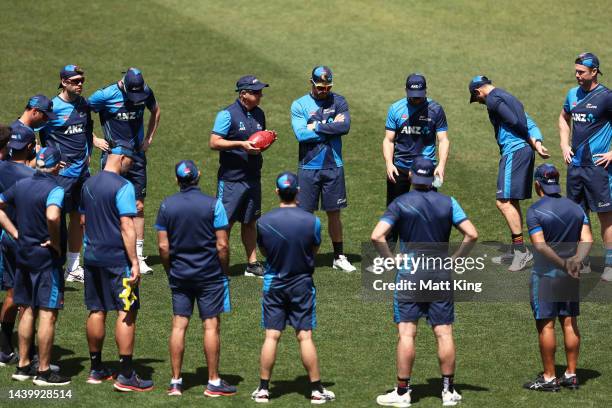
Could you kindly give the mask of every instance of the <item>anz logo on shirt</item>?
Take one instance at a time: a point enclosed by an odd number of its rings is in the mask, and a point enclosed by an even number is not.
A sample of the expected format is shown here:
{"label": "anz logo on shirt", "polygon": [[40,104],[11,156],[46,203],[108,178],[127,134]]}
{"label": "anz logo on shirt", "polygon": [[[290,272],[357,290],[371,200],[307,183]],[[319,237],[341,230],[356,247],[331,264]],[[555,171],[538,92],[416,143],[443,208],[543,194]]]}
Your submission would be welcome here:
{"label": "anz logo on shirt", "polygon": [[85,132],[84,131],[84,124],[76,124],[68,126],[64,132],[64,134],[69,135],[77,134]]}
{"label": "anz logo on shirt", "polygon": [[246,127],[244,123],[245,122],[240,121],[242,122],[239,122],[239,131],[246,131]]}
{"label": "anz logo on shirt", "polygon": [[572,113],[572,117],[573,121],[578,122],[587,123],[591,123],[595,122],[595,118],[593,114],[591,113],[588,114],[584,113]]}
{"label": "anz logo on shirt", "polygon": [[430,131],[429,127],[425,126],[426,127],[416,126],[404,126],[401,131],[400,133],[402,134],[413,135],[428,135]]}
{"label": "anz logo on shirt", "polygon": [[135,120],[139,118],[139,112],[118,112],[115,117],[116,120],[125,121]]}

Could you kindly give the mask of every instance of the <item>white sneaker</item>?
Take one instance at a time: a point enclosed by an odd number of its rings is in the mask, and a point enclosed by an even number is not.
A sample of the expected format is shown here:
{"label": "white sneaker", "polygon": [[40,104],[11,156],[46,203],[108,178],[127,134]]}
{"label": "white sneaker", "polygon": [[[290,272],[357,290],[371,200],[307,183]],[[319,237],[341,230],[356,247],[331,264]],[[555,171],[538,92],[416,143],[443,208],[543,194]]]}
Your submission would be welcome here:
{"label": "white sneaker", "polygon": [[455,390],[451,391],[447,390],[443,390],[442,393],[442,398],[443,406],[454,406],[458,404],[462,399],[462,396]]}
{"label": "white sneaker", "polygon": [[333,263],[332,265],[333,269],[340,269],[345,272],[354,272],[356,269],[348,260],[345,255],[340,255],[338,259],[334,259]]}
{"label": "white sneaker", "polygon": [[251,398],[257,403],[268,403],[269,401],[269,391],[264,389],[260,389],[259,387],[251,394]]}
{"label": "white sneaker", "polygon": [[80,265],[71,271],[67,271],[65,278],[66,282],[75,282],[84,283],[84,270]]}
{"label": "white sneaker", "polygon": [[331,401],[335,400],[335,395],[333,392],[323,388],[323,392],[317,391],[312,391],[311,396],[311,404],[323,404],[329,401]]}
{"label": "white sneaker", "polygon": [[527,266],[527,263],[533,259],[533,255],[528,249],[524,252],[514,249],[514,256],[511,264],[508,269],[509,271],[514,272],[519,271],[523,269]]}
{"label": "white sneaker", "polygon": [[607,265],[604,269],[604,271],[600,279],[603,281],[608,282],[612,282],[612,267],[608,266]]}
{"label": "white sneaker", "polygon": [[382,406],[403,407],[410,407],[411,403],[410,389],[404,394],[400,396],[397,392],[397,386],[394,390],[386,394],[380,395],[376,398],[377,404]]}
{"label": "white sneaker", "polygon": [[153,273],[153,269],[147,265],[145,261],[146,257],[143,257],[139,258],[140,273],[143,275],[151,274]]}

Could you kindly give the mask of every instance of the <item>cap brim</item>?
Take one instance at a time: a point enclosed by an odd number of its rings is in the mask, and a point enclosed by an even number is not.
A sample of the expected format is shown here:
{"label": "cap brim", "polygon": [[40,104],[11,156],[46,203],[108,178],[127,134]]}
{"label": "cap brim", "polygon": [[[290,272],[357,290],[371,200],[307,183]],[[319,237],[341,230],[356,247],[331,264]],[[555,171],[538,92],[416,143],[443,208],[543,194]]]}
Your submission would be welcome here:
{"label": "cap brim", "polygon": [[406,92],[408,97],[421,98],[426,96],[426,90],[407,90]]}
{"label": "cap brim", "polygon": [[24,149],[29,143],[33,143],[36,141],[28,142],[21,142],[23,141],[15,142],[10,141],[7,143],[7,147],[11,149],[20,150]]}
{"label": "cap brim", "polygon": [[41,111],[44,112],[46,114],[49,120],[54,120],[58,117],[57,116],[53,111]]}
{"label": "cap brim", "polygon": [[545,194],[560,194],[561,192],[561,188],[559,184],[547,184],[543,182],[540,182],[540,185]]}
{"label": "cap brim", "polygon": [[469,103],[472,103],[477,101],[477,99],[476,95],[472,94],[471,93]]}
{"label": "cap brim", "polygon": [[134,103],[138,103],[142,102],[148,98],[149,94],[149,93],[145,91],[141,92],[128,92],[130,91],[126,92],[126,93],[129,100]]}
{"label": "cap brim", "polygon": [[424,176],[420,176],[415,174],[411,177],[411,180],[412,184],[431,185],[432,185],[434,178],[433,176],[428,177]]}
{"label": "cap brim", "polygon": [[260,82],[255,84],[251,84],[238,88],[237,87],[237,92],[244,90],[254,90],[256,91],[261,90],[267,87],[269,87],[269,84],[268,84]]}

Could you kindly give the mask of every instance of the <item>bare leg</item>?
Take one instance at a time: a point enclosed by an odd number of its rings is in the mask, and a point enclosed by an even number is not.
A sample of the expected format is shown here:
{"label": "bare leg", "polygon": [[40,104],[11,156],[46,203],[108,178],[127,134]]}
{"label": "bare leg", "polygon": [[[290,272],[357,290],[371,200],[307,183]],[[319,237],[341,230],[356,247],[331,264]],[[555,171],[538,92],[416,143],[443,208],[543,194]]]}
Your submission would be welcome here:
{"label": "bare leg", "polygon": [[312,336],[312,330],[301,330],[296,332],[296,336],[299,342],[300,352],[303,365],[307,372],[311,383],[320,380],[320,372],[316,348]]}
{"label": "bare leg", "polygon": [[219,368],[220,342],[220,318],[218,317],[208,318],[203,321],[204,335],[204,350],[205,352],[208,370],[209,380],[215,380],[219,379],[218,366]]}
{"label": "bare leg", "polygon": [[554,319],[542,319],[536,320],[536,324],[539,335],[539,342],[540,350],[544,371],[544,376],[547,378],[555,377],[555,358],[556,344],[555,331],[554,327],[555,323]]}
{"label": "bare leg", "polygon": [[172,329],[169,344],[169,348],[171,360],[172,376],[173,379],[177,379],[181,378],[181,373],[185,344],[185,336],[189,322],[189,317],[174,315],[172,322]]}
{"label": "bare leg", "polygon": [[35,321],[36,317],[34,310],[30,307],[24,307],[21,312],[18,329],[19,353],[19,366],[22,367],[29,365],[30,363],[29,351],[33,341]]}
{"label": "bare leg", "polygon": [[269,380],[271,377],[272,371],[275,361],[278,342],[280,339],[282,332],[277,330],[267,329],[265,335],[265,339],[262,347],[260,361],[260,378],[262,379]]}
{"label": "bare leg", "polygon": [[137,311],[132,311],[128,312],[122,311],[118,311],[118,312],[115,330],[115,338],[119,354],[122,355],[132,355],[134,347],[136,323]]}
{"label": "bare leg", "polygon": [[106,312],[102,311],[93,311],[89,313],[88,318],[86,322],[86,332],[88,344],[89,352],[101,352],[103,347],[103,343],[105,338],[105,332]]}
{"label": "bare leg", "polygon": [[398,339],[396,355],[396,360],[397,374],[398,378],[410,378],[416,354],[415,345],[415,340],[417,332],[417,322],[400,322],[398,325]]}
{"label": "bare leg", "polygon": [[436,337],[438,348],[438,355],[441,374],[446,376],[455,374],[455,358],[456,354],[453,334],[452,325],[448,324],[449,325],[437,325],[432,328]]}
{"label": "bare leg", "polygon": [[520,207],[518,200],[501,200],[499,198],[496,202],[497,207],[504,217],[512,234],[522,234],[522,215]]}
{"label": "bare leg", "polygon": [[248,223],[241,225],[241,236],[242,240],[245,250],[247,258],[249,263],[253,263],[257,261],[256,244],[257,246],[256,237],[257,239],[256,224],[255,220]]}
{"label": "bare leg", "polygon": [[579,355],[580,343],[580,334],[577,323],[577,318],[575,317],[564,316],[559,318],[563,330],[565,350],[567,363],[567,368],[566,372],[569,374],[575,374]]}
{"label": "bare leg", "polygon": [[343,235],[341,217],[341,210],[335,210],[333,211],[327,211],[328,223],[328,231],[332,242],[343,242]]}
{"label": "bare leg", "polygon": [[82,242],[83,236],[83,232],[82,228],[80,224],[80,213],[77,211],[73,211],[69,213],[69,218],[70,220],[68,230],[68,251],[75,253],[80,253],[81,249]]}
{"label": "bare leg", "polygon": [[41,308],[39,311],[38,344],[39,365],[38,370],[39,372],[43,372],[49,369],[51,354],[54,339],[55,325],[57,318],[58,310]]}

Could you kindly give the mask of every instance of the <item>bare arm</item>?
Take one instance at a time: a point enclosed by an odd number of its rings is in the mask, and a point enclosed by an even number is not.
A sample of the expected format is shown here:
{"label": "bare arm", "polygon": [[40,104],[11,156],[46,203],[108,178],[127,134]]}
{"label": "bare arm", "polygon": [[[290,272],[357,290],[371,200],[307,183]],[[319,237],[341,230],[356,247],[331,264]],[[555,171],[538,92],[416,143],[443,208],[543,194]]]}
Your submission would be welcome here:
{"label": "bare arm", "polygon": [[464,257],[471,251],[475,244],[478,238],[478,233],[475,227],[470,220],[466,219],[455,227],[463,234],[463,239],[461,244],[459,248],[453,253],[452,258]]}
{"label": "bare arm", "polygon": [[379,255],[385,258],[393,258],[393,255],[389,248],[387,244],[386,237],[391,230],[392,226],[386,222],[380,220],[371,234],[371,240],[374,247]]}
{"label": "bare arm", "polygon": [[158,127],[161,115],[161,111],[159,106],[157,103],[154,108],[150,112],[150,114],[146,136],[142,148],[143,151],[147,151],[149,147],[152,143],[157,129]]}
{"label": "bare arm", "polygon": [[170,248],[168,236],[167,231],[163,230],[159,230],[157,233],[158,244],[158,248],[160,259],[165,271],[168,273],[170,270]]}
{"label": "bare arm", "polygon": [[221,151],[226,150],[230,150],[239,148],[244,150],[250,154],[258,154],[262,151],[254,146],[254,142],[248,141],[233,141],[227,140],[222,137],[214,133],[210,135],[209,143],[209,147],[213,150]]}
{"label": "bare arm", "polygon": [[0,225],[13,239],[17,240],[18,238],[18,232],[16,228],[9,218],[7,214],[1,208],[5,207],[3,202],[0,202]]}
{"label": "bare arm", "polygon": [[228,232],[224,229],[220,229],[215,232],[216,236],[216,246],[218,254],[222,269],[226,276],[229,276],[229,265],[230,255],[228,237]]}
{"label": "bare arm", "polygon": [[385,135],[382,146],[383,156],[385,161],[387,176],[390,181],[395,182],[395,176],[399,176],[399,172],[394,164],[394,148],[395,132],[387,129],[386,128]]}
{"label": "bare arm", "polygon": [[570,140],[571,128],[570,129],[571,118],[570,114],[562,110],[559,116],[558,124],[559,126],[560,146],[562,150],[564,160],[566,164],[570,163],[574,154],[571,148],[570,144]]}
{"label": "bare arm", "polygon": [[546,242],[542,231],[540,231],[530,234],[530,238],[536,250],[547,258],[550,262],[556,266],[561,269],[566,270],[566,261],[555,253],[555,252]]}
{"label": "bare arm", "polygon": [[447,134],[447,131],[441,131],[436,133],[439,155],[439,162],[434,172],[434,174],[444,180],[445,172],[445,168],[449,154],[450,148],[450,141]]}
{"label": "bare arm", "polygon": [[55,250],[57,254],[61,254],[61,243],[60,245],[61,237],[60,231],[61,221],[61,208],[56,205],[51,205],[46,208],[46,212],[47,226],[49,234],[50,240],[47,242],[40,245],[45,246],[49,246]]}
{"label": "bare arm", "polygon": [[133,219],[132,217],[124,216],[120,217],[121,227],[121,234],[128,258],[131,263],[131,276],[129,280],[130,285],[134,286],[138,285],[140,278],[139,261],[136,252],[136,232]]}

